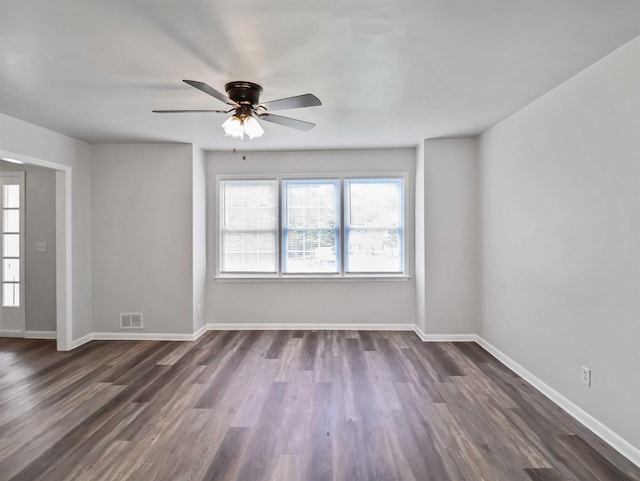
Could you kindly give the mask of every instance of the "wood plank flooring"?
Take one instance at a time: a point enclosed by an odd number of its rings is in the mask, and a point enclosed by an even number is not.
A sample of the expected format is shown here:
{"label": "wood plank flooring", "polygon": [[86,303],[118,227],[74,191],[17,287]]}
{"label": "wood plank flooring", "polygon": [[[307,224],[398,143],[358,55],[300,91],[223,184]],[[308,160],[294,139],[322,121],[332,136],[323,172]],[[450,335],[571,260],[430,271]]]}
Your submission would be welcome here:
{"label": "wood plank flooring", "polygon": [[321,481],[327,480],[436,481],[640,481],[640,471],[474,343],[423,343],[411,332],[325,331],[265,331],[209,332],[195,342],[95,341],[68,353],[55,352],[55,342],[0,338],[0,481],[64,480]]}

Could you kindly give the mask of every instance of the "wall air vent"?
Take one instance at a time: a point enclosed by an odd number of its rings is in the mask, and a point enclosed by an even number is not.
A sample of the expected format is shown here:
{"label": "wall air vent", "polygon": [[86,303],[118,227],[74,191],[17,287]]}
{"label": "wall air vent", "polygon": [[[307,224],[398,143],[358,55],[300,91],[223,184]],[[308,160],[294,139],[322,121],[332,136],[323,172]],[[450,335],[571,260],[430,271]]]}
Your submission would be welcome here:
{"label": "wall air vent", "polygon": [[141,329],[144,327],[143,322],[143,313],[120,313],[120,329]]}

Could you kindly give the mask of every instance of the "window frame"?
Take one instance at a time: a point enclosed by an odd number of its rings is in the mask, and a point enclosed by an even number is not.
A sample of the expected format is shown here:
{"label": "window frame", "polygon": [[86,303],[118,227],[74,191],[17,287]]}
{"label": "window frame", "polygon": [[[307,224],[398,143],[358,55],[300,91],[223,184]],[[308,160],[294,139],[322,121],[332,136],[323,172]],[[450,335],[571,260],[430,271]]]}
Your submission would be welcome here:
{"label": "window frame", "polygon": [[[389,280],[407,280],[411,278],[410,265],[412,249],[413,224],[409,221],[411,214],[409,172],[354,172],[344,173],[326,172],[324,173],[302,174],[219,174],[215,176],[214,195],[216,202],[213,209],[215,222],[214,240],[215,246],[214,266],[215,272],[214,279],[218,281],[277,282],[320,281]],[[347,255],[346,231],[345,192],[346,180],[368,180],[372,179],[399,179],[403,189],[401,246],[403,271],[399,273],[371,272],[346,273]],[[337,260],[339,267],[338,273],[283,273],[283,263],[284,237],[283,233],[284,211],[286,207],[284,203],[283,182],[289,180],[313,180],[338,181],[338,219]],[[221,185],[222,181],[275,181],[277,186],[277,202],[276,273],[250,272],[221,272],[222,253],[221,198],[222,192]]]}

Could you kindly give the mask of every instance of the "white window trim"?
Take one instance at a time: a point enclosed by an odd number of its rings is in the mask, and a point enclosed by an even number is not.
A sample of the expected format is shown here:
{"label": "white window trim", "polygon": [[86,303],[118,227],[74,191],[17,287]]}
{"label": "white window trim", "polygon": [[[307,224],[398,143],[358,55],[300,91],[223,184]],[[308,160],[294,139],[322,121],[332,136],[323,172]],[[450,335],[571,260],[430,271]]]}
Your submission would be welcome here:
{"label": "white window trim", "polygon": [[[410,265],[413,254],[413,208],[410,197],[409,172],[353,172],[337,174],[333,172],[304,174],[219,174],[215,176],[214,196],[215,202],[214,206],[215,280],[219,282],[340,282],[383,281],[408,281],[411,277]],[[351,179],[383,179],[387,178],[403,178],[404,212],[404,240],[403,246],[404,256],[404,273],[346,273],[343,261],[340,273],[332,273],[286,274],[282,273],[282,241],[281,237],[282,223],[282,208],[281,204],[282,194],[282,181],[286,180],[313,179],[335,179],[340,181],[341,210],[344,210],[344,181]],[[221,236],[220,199],[221,192],[220,182],[229,180],[248,181],[252,180],[277,181],[278,207],[276,259],[277,270],[276,274],[268,273],[233,273],[220,271],[221,263],[221,249],[220,240]],[[345,228],[343,220],[340,225],[341,251],[346,247],[344,243],[345,235]]]}

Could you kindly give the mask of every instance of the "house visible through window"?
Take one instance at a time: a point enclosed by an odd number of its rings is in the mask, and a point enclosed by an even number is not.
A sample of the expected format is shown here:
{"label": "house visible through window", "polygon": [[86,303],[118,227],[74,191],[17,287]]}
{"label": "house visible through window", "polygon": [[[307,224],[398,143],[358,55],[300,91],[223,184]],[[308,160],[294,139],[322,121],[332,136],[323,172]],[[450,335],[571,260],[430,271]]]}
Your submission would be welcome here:
{"label": "house visible through window", "polygon": [[405,181],[404,176],[379,178],[374,176],[358,178],[347,177],[248,179],[219,179],[219,272],[220,276],[276,277],[299,276],[342,277],[350,276],[405,275]]}

